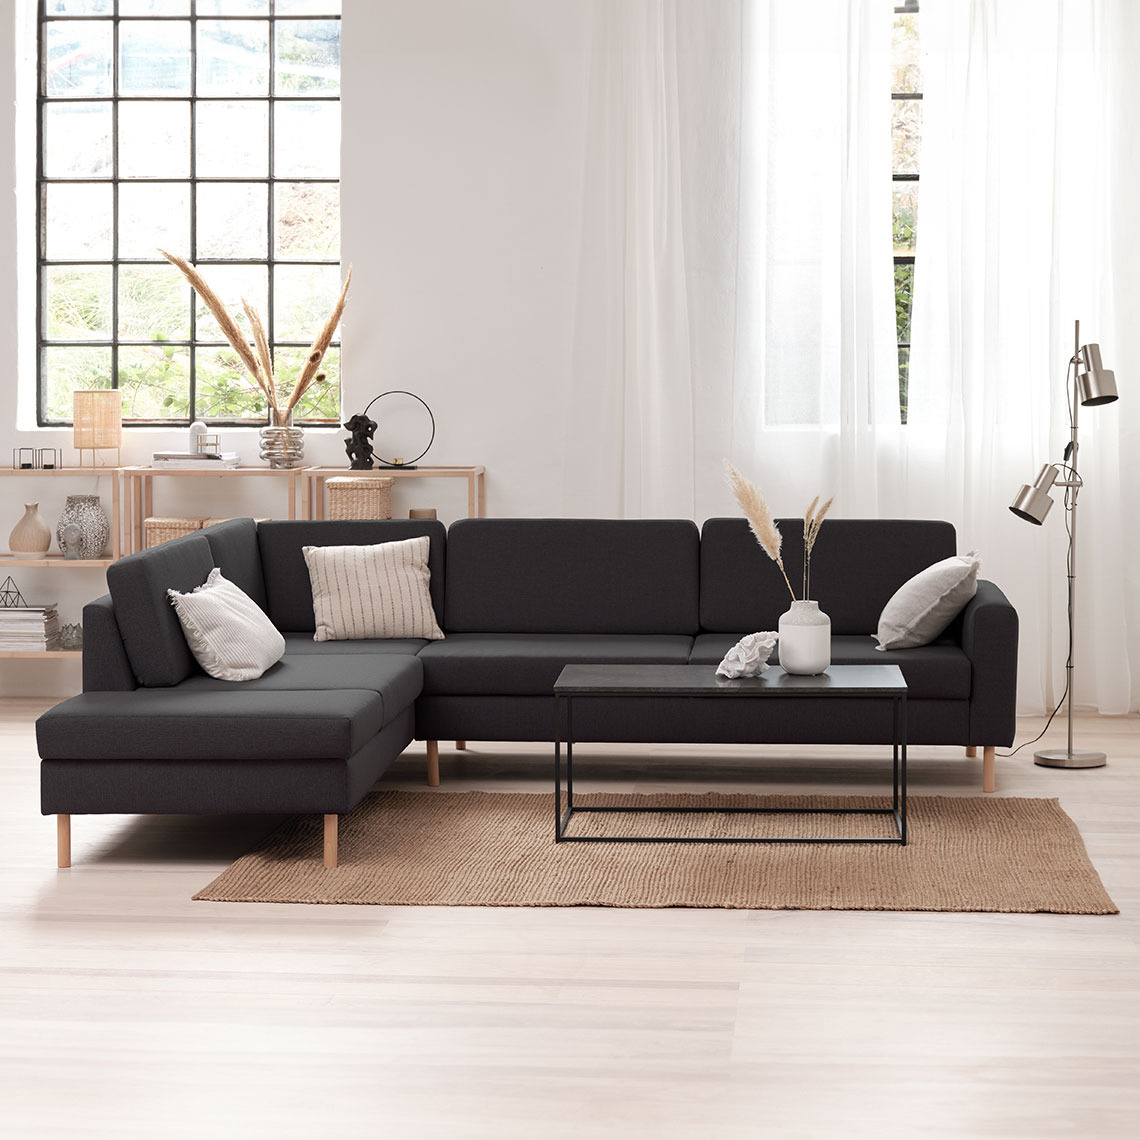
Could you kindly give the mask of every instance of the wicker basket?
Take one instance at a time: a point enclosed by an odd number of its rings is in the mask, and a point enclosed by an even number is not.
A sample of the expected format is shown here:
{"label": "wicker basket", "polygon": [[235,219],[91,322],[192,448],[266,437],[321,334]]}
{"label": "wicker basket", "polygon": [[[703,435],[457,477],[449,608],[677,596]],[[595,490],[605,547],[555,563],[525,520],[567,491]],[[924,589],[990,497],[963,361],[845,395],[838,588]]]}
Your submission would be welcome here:
{"label": "wicker basket", "polygon": [[203,522],[203,518],[173,517],[149,517],[144,520],[145,541],[144,546],[148,549],[173,539],[201,529]]}
{"label": "wicker basket", "polygon": [[390,519],[392,515],[392,488],[396,479],[392,477],[335,477],[327,480],[328,498],[328,518],[333,519]]}

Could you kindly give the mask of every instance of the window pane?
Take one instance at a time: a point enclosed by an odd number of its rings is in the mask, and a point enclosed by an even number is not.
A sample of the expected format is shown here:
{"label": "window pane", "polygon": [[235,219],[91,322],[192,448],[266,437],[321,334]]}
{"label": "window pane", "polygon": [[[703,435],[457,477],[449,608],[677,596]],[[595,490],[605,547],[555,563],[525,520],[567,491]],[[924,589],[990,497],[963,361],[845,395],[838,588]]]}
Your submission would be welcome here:
{"label": "window pane", "polygon": [[264,20],[250,21],[214,21],[200,20],[197,31],[197,94],[203,96],[268,95],[268,62],[269,22]]}
{"label": "window pane", "polygon": [[919,158],[922,122],[922,100],[892,100],[892,130],[893,174],[919,174]]}
{"label": "window pane", "polygon": [[121,266],[119,274],[118,336],[124,340],[190,340],[190,286],[174,266],[168,264],[160,266]]}
{"label": "window pane", "polygon": [[44,347],[42,369],[44,388],[44,402],[46,419],[54,421],[71,421],[73,414],[73,392],[78,389],[106,388],[111,386],[111,347]]}
{"label": "window pane", "polygon": [[275,102],[274,109],[275,173],[277,177],[339,177],[340,109],[338,102],[290,102]]}
{"label": "window pane", "polygon": [[43,219],[44,223],[45,257],[57,260],[72,259],[83,260],[110,259],[112,248],[112,186],[108,184],[48,184],[45,188]]}
{"label": "window pane", "polygon": [[335,260],[339,258],[340,246],[339,189],[337,184],[319,183],[278,183],[275,187],[274,221],[275,225],[274,257],[288,260]]}
{"label": "window pane", "polygon": [[899,386],[900,420],[902,424],[906,424],[908,420],[909,374],[909,366],[910,348],[899,348],[898,352],[899,360]]}
{"label": "window pane", "polygon": [[275,24],[275,95],[314,94],[340,94],[340,22],[333,20],[278,20]]}
{"label": "window pane", "polygon": [[111,133],[112,115],[110,103],[47,103],[43,109],[44,151],[44,174],[48,177],[102,177],[111,175]]}
{"label": "window pane", "polygon": [[102,15],[110,15],[112,11],[112,0],[45,0],[45,11],[48,16],[62,15],[69,16]]}
{"label": "window pane", "polygon": [[108,21],[52,22],[46,24],[45,45],[45,89],[47,96],[100,96],[112,94],[111,58],[112,54],[112,23]]}
{"label": "window pane", "polygon": [[119,14],[126,16],[144,16],[148,15],[163,16],[181,16],[190,14],[190,0],[119,0]]}
{"label": "window pane", "polygon": [[894,250],[897,255],[914,255],[915,249],[918,187],[916,183],[900,183],[893,186],[893,230]]}
{"label": "window pane", "polygon": [[[313,384],[299,402],[295,411],[295,420],[323,420],[340,423],[340,385],[339,348],[330,347],[322,361],[321,370],[328,378],[324,384]],[[307,357],[307,349],[280,345],[274,351],[275,376],[280,392],[287,395],[291,392]]]}
{"label": "window pane", "polygon": [[188,177],[190,172],[190,104],[186,102],[168,102],[126,101],[119,104],[119,175],[124,178],[145,177],[162,177],[167,178]]}
{"label": "window pane", "polygon": [[264,423],[267,418],[267,401],[248,374],[234,351],[229,346],[216,348],[201,348],[196,353],[197,375],[197,416],[207,420],[252,420]]}
{"label": "window pane", "polygon": [[126,96],[163,95],[188,95],[190,90],[190,34],[188,21],[124,21],[119,26],[119,92]]}
{"label": "window pane", "polygon": [[897,342],[909,342],[911,338],[910,334],[914,267],[913,263],[895,265],[895,290]]}
{"label": "window pane", "polygon": [[340,15],[342,7],[341,0],[277,0],[275,11],[278,16],[303,15]]}
{"label": "window pane", "polygon": [[268,224],[267,185],[262,183],[201,183],[197,190],[197,215],[196,254],[198,258],[225,259],[267,258],[268,254],[267,228]]}
{"label": "window pane", "polygon": [[296,341],[307,345],[311,343],[334,307],[341,286],[339,266],[279,266],[275,268],[274,321],[274,339],[280,342]]}
{"label": "window pane", "polygon": [[269,15],[269,0],[198,0],[196,12],[199,16],[220,15]]}
{"label": "window pane", "polygon": [[208,100],[196,104],[196,170],[199,177],[265,177],[268,173],[268,102],[232,102]]}
{"label": "window pane", "polygon": [[119,191],[119,257],[128,259],[160,260],[160,248],[184,256],[190,252],[190,189],[187,183],[121,183]]}
{"label": "window pane", "polygon": [[123,392],[123,420],[158,420],[167,419],[186,420],[189,410],[189,348],[157,345],[145,347],[122,346],[118,353],[118,387]]}
{"label": "window pane", "polygon": [[56,266],[45,268],[44,337],[49,340],[109,340],[111,324],[111,293],[112,271],[110,266]]}
{"label": "window pane", "polygon": [[[249,336],[248,323],[241,305],[241,298],[246,298],[260,313],[265,321],[267,313],[267,270],[264,266],[250,265],[212,265],[202,267],[201,273],[243,331]],[[200,298],[196,298],[197,322],[197,340],[205,342],[224,342],[225,338]]]}
{"label": "window pane", "polygon": [[896,92],[918,92],[922,90],[920,67],[919,42],[917,13],[896,13],[894,17],[892,51],[892,90]]}

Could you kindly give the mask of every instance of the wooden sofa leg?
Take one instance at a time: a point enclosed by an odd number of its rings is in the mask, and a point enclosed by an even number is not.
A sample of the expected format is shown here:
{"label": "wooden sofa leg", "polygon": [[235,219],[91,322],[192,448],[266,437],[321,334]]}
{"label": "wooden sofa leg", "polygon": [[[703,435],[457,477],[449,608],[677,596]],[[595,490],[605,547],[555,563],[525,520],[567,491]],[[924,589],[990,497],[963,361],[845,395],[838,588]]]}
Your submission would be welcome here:
{"label": "wooden sofa leg", "polygon": [[995,747],[984,747],[983,754],[983,792],[987,793],[991,793],[995,791]]}
{"label": "wooden sofa leg", "polygon": [[977,754],[977,750],[976,746],[968,746],[966,749],[966,758],[976,758]]}
{"label": "wooden sofa leg", "polygon": [[427,780],[428,785],[432,787],[438,787],[440,783],[439,766],[438,741],[434,740],[429,740],[426,742],[428,775]]}
{"label": "wooden sofa leg", "polygon": [[71,841],[70,814],[57,814],[57,866],[62,869],[71,867]]}
{"label": "wooden sofa leg", "polygon": [[455,746],[457,750],[462,751],[467,750],[467,742],[464,740],[455,740]]}
{"label": "wooden sofa leg", "polygon": [[323,848],[324,868],[329,869],[335,869],[338,864],[338,824],[339,818],[337,814],[324,814],[324,839]]}

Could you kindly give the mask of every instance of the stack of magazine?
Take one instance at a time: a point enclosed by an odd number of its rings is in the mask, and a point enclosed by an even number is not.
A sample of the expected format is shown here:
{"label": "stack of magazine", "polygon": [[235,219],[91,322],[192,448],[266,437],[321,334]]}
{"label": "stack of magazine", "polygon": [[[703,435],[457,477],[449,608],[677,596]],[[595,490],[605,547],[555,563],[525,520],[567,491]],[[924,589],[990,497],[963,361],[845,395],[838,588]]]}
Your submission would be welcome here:
{"label": "stack of magazine", "polygon": [[210,470],[234,468],[238,467],[238,456],[236,452],[220,452],[158,452],[153,454],[151,466],[155,469]]}
{"label": "stack of magazine", "polygon": [[54,651],[59,649],[59,634],[60,630],[56,602],[39,606],[0,607],[0,650]]}

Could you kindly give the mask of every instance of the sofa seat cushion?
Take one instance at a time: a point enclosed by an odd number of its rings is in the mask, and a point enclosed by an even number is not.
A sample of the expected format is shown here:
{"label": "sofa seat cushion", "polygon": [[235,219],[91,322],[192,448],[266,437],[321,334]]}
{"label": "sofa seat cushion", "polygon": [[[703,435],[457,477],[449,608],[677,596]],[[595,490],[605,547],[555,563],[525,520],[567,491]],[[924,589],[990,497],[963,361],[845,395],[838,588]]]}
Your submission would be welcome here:
{"label": "sofa seat cushion", "polygon": [[383,706],[382,724],[387,724],[413,703],[422,690],[424,669],[418,657],[404,654],[375,654],[317,655],[288,653],[258,678],[243,682],[224,681],[202,674],[187,679],[177,688],[190,692],[233,692],[237,693],[360,690],[370,691],[380,696]]}
{"label": "sofa seat cushion", "polygon": [[286,655],[329,655],[342,656],[352,654],[399,654],[415,656],[429,643],[426,639],[409,638],[405,639],[364,639],[334,642],[314,642],[313,633],[283,633],[286,643]]}
{"label": "sofa seat cushion", "polygon": [[[894,664],[900,666],[907,684],[909,697],[923,699],[969,699],[971,691],[971,668],[969,660],[960,646],[948,641],[911,649],[879,651],[872,636],[838,635],[832,637],[832,663],[838,665],[877,665]],[[743,634],[701,634],[695,640],[689,663],[716,665]],[[778,643],[769,659],[772,664],[779,663],[779,647]]]}
{"label": "sofa seat cushion", "polygon": [[376,692],[359,688],[334,691],[256,691],[230,684],[230,692],[183,687],[86,693],[55,706],[36,721],[39,756],[45,760],[174,760],[349,759],[384,727],[384,702]]}
{"label": "sofa seat cushion", "polygon": [[424,667],[424,693],[432,695],[550,695],[561,668],[570,663],[682,664],[688,661],[693,639],[686,635],[641,635],[450,633],[445,641],[430,643],[418,656]]}

